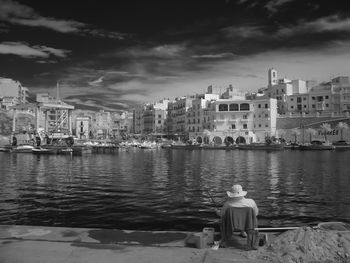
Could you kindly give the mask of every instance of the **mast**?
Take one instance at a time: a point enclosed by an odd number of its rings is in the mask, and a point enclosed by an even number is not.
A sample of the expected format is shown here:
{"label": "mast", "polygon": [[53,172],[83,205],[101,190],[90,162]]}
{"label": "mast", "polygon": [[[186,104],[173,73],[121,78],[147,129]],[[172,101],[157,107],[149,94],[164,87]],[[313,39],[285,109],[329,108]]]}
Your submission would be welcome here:
{"label": "mast", "polygon": [[59,81],[57,81],[57,85],[56,90],[57,88],[56,93],[56,100],[59,101]]}

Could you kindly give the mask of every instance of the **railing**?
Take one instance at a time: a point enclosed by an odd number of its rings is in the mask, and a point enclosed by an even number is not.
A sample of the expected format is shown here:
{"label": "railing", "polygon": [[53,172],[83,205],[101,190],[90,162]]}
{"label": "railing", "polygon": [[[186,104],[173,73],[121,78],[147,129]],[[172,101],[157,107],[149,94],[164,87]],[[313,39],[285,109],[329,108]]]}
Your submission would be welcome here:
{"label": "railing", "polygon": [[302,117],[306,117],[304,118],[311,117],[344,117],[348,118],[350,117],[350,113],[348,112],[325,112],[319,113],[315,112],[311,113],[299,112],[288,112],[290,113],[282,114],[278,114],[277,117],[280,118],[285,118]]}

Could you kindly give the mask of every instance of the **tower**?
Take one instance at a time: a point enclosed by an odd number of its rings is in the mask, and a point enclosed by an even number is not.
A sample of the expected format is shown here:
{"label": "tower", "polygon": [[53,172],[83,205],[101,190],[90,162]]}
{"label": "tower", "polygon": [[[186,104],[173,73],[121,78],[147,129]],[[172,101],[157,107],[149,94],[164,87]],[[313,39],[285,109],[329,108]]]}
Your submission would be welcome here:
{"label": "tower", "polygon": [[270,68],[268,71],[268,86],[273,86],[277,84],[277,70],[273,69],[275,68]]}

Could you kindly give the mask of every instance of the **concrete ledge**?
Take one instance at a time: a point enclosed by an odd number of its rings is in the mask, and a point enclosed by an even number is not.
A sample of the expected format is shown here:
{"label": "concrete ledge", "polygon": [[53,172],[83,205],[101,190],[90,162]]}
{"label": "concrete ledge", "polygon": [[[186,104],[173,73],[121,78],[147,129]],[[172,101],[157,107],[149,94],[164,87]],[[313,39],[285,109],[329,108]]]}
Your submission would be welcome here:
{"label": "concrete ledge", "polygon": [[93,262],[126,262],[130,263],[135,262],[198,262],[204,263],[215,262],[258,262],[255,260],[248,260],[246,251],[230,248],[215,250],[209,248],[203,249],[189,248],[184,246],[184,240],[190,234],[189,232],[147,231],[132,231],[109,229],[72,228],[54,227],[22,226],[0,225],[0,262],[21,262],[32,263],[49,262],[82,262],[86,263]]}

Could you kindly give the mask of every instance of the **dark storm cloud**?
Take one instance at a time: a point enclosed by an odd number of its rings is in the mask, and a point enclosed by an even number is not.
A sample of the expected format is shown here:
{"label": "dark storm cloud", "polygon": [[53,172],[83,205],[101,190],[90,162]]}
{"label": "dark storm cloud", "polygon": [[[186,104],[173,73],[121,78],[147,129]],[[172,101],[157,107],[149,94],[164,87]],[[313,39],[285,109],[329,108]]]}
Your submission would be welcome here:
{"label": "dark storm cloud", "polygon": [[71,20],[65,20],[42,16],[36,12],[33,8],[15,1],[9,0],[0,0],[0,20],[4,21],[11,24],[26,26],[31,27],[42,27],[56,31],[62,33],[75,33],[83,35],[89,35],[101,37],[107,37],[119,39],[124,39],[125,35],[120,33],[114,32],[109,32],[105,30],[101,30],[92,28],[91,25],[82,22]]}
{"label": "dark storm cloud", "polygon": [[[53,90],[58,80],[62,90],[62,95],[72,103],[80,107],[108,109],[124,109],[142,101],[153,101],[159,98],[180,96],[191,93],[202,92],[208,85],[215,84],[226,86],[231,83],[244,89],[256,90],[265,84],[266,71],[268,67],[279,65],[297,76],[302,64],[317,65],[316,77],[322,76],[330,69],[345,65],[350,51],[346,48],[350,41],[350,13],[345,0],[335,3],[312,0],[223,0],[198,2],[192,1],[150,1],[144,2],[118,1],[112,2],[91,0],[83,3],[62,0],[48,3],[40,0],[31,2],[24,0],[0,0],[2,5],[0,9],[0,34],[5,37],[0,53],[5,54],[0,61],[5,73],[21,81],[34,92]],[[327,59],[328,64],[318,63]],[[14,59],[9,54],[16,55]]]}

